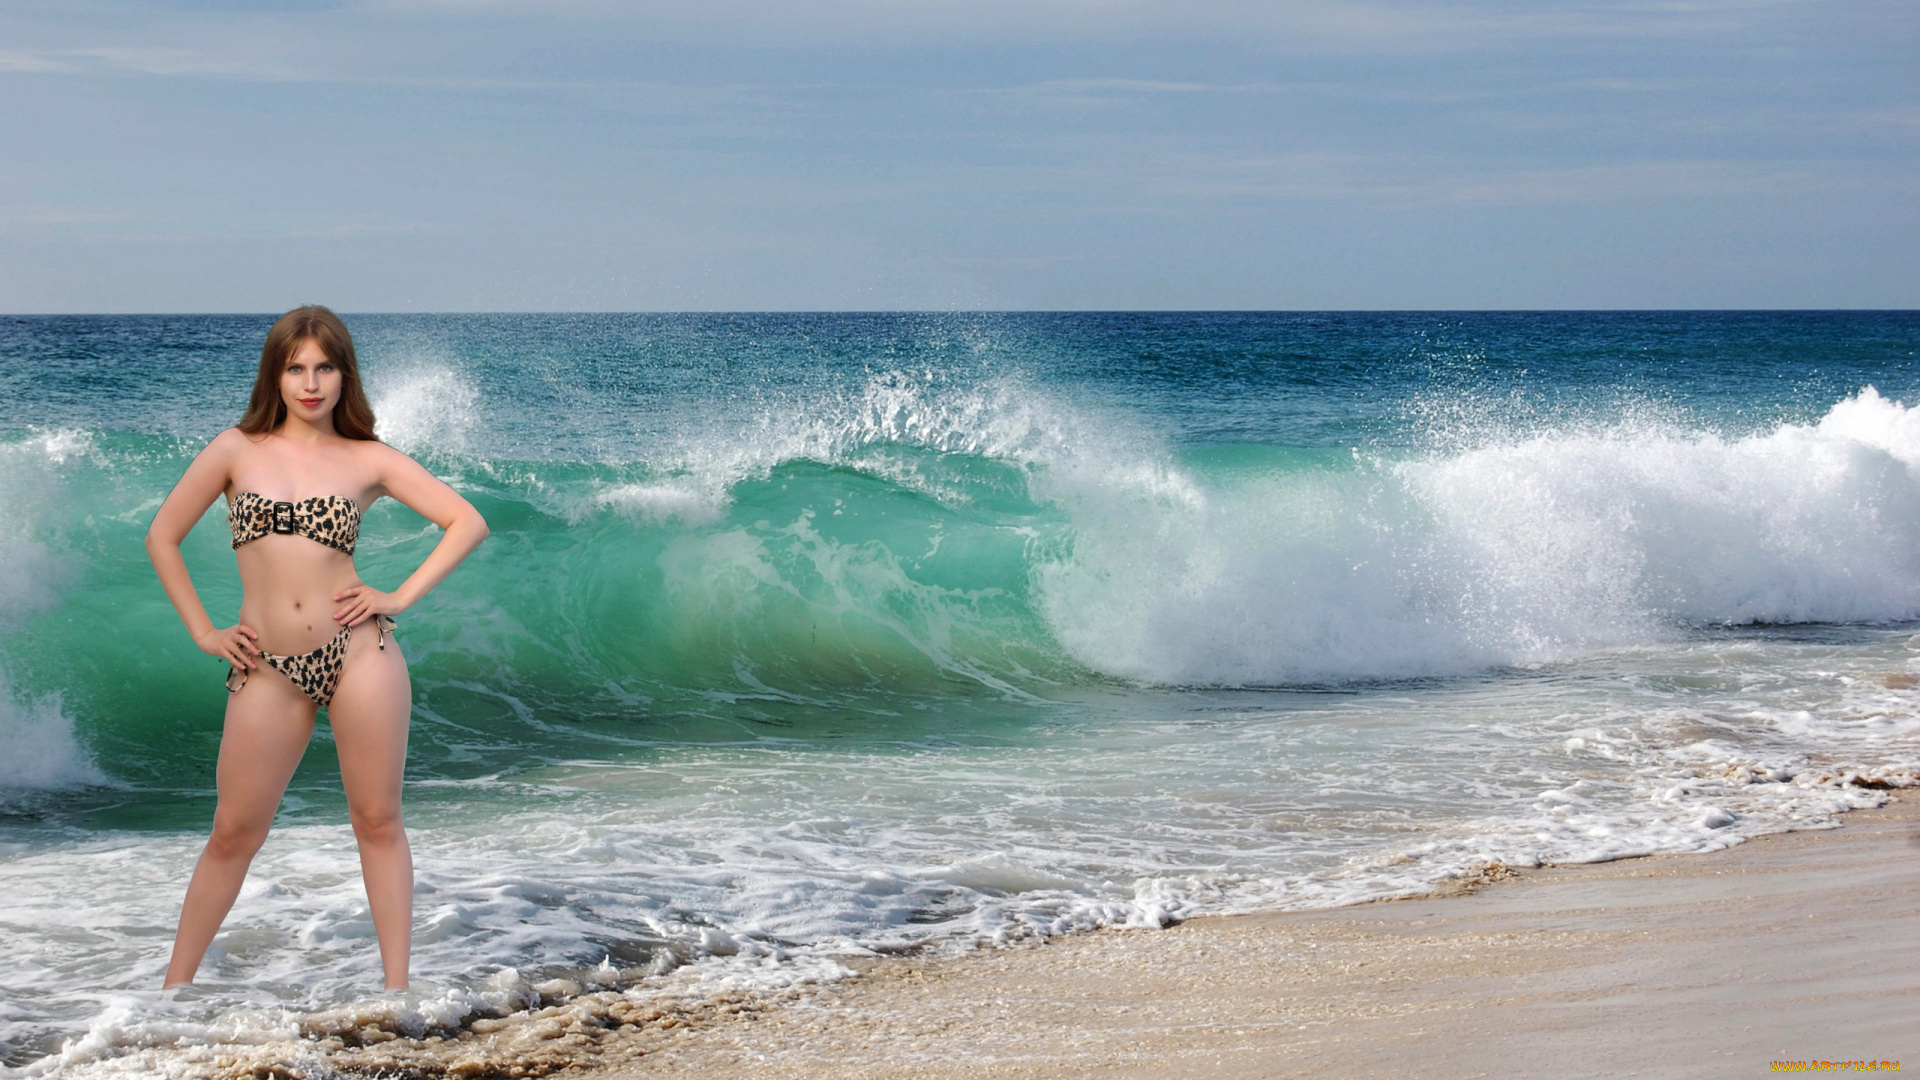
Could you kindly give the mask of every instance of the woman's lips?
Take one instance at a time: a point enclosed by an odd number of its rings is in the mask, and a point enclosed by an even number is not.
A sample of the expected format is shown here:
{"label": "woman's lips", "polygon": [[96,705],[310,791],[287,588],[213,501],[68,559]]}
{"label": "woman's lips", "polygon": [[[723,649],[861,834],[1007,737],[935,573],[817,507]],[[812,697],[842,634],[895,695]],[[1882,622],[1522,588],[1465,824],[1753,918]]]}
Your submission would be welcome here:
{"label": "woman's lips", "polygon": [[317,397],[312,398],[303,398],[297,399],[305,406],[309,408],[315,408],[323,402],[325,398]]}

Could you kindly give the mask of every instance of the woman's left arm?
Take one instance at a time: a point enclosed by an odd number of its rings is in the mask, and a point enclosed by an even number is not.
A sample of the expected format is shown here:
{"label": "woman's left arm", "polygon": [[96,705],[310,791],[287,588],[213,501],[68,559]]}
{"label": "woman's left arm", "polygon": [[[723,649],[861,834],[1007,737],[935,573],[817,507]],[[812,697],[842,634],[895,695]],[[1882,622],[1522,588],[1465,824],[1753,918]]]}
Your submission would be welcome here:
{"label": "woman's left arm", "polygon": [[382,457],[381,483],[384,493],[421,514],[444,530],[443,538],[413,574],[393,592],[387,593],[362,584],[347,588],[333,598],[342,604],[332,617],[342,625],[351,625],[376,614],[394,615],[406,610],[438,585],[488,536],[488,527],[479,512],[468,501],[405,454],[381,444],[377,451]]}

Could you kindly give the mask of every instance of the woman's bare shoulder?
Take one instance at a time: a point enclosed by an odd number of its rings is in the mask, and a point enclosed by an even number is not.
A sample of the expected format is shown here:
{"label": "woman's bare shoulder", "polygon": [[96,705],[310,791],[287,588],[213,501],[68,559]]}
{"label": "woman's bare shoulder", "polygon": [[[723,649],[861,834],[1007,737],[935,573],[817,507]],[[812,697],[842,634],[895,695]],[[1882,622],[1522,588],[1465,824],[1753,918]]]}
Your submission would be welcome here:
{"label": "woman's bare shoulder", "polygon": [[375,483],[385,494],[392,495],[395,483],[401,484],[424,471],[414,459],[404,452],[383,442],[365,440],[355,442],[353,452],[360,466],[375,478]]}
{"label": "woman's bare shoulder", "polygon": [[201,452],[202,457],[211,456],[229,458],[250,448],[256,440],[235,427],[223,430],[212,439]]}
{"label": "woman's bare shoulder", "polygon": [[353,440],[353,451],[361,460],[380,468],[391,467],[395,465],[412,463],[413,459],[402,451],[384,442],[376,440]]}

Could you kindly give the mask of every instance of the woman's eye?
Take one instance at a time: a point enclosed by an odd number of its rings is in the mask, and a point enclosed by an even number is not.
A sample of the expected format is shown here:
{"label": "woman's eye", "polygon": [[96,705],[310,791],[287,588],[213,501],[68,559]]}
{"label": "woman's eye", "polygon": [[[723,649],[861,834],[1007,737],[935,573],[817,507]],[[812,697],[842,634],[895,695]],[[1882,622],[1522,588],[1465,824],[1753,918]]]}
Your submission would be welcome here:
{"label": "woman's eye", "polygon": [[322,363],[317,370],[324,372],[330,372],[335,370],[334,364],[329,363]]}
{"label": "woman's eye", "polygon": [[286,370],[288,374],[296,374],[304,370],[303,365],[294,364],[290,364]]}

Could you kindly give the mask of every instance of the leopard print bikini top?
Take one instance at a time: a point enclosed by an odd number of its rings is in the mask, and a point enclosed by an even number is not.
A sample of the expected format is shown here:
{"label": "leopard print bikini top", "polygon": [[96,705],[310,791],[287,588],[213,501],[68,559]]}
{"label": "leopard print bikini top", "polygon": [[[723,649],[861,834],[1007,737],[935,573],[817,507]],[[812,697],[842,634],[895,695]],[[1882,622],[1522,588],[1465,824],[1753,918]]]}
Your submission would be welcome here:
{"label": "leopard print bikini top", "polygon": [[351,500],[339,495],[318,496],[294,502],[272,500],[253,492],[241,492],[230,499],[229,512],[233,549],[270,533],[302,535],[351,556],[356,545],[362,510]]}

